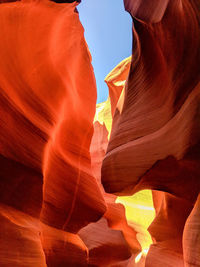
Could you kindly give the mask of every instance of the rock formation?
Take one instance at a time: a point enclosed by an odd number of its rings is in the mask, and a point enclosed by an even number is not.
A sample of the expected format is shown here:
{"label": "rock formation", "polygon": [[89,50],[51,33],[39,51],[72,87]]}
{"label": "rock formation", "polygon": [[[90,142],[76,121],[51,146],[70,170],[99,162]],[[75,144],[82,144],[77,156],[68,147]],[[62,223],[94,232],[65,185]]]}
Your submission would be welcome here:
{"label": "rock formation", "polygon": [[200,5],[198,0],[124,0],[125,7],[133,19],[133,54],[114,68],[105,79],[109,89],[109,96],[108,100],[96,106],[96,84],[90,56],[76,7],[78,1],[57,0],[53,1],[44,0],[38,1],[28,0],[18,1],[0,0],[0,177],[0,267],[138,267],[153,267],[157,266],[180,267],[200,266],[200,195],[200,123],[200,76],[199,72],[200,58]]}
{"label": "rock formation", "polygon": [[79,21],[79,17],[76,11],[76,3],[65,3],[61,5],[48,1],[25,1],[12,3],[4,3],[0,5],[0,88],[0,118],[1,189],[0,224],[1,231],[0,240],[1,255],[0,260],[0,266],[31,266],[35,267],[54,266],[87,266],[88,256],[88,249],[76,233],[84,226],[101,218],[106,210],[105,202],[96,180],[91,171],[90,145],[93,132],[93,119],[96,107],[96,85],[89,52],[84,39],[83,28]]}
{"label": "rock formation", "polygon": [[[199,122],[200,92],[199,74],[200,54],[200,31],[199,25],[200,11],[199,1],[178,0],[174,1],[139,1],[124,0],[126,9],[130,12],[133,19],[133,53],[130,71],[125,88],[124,97],[116,111],[113,120],[113,126],[107,151],[102,167],[102,182],[106,192],[121,195],[131,195],[143,189],[152,189],[156,216],[149,229],[154,242],[147,255],[146,266],[184,266],[199,266],[199,255],[197,251],[199,247],[198,219],[198,203],[193,207],[200,190],[200,154],[199,150],[200,134]],[[198,241],[197,250],[194,246],[194,240]],[[184,250],[183,256],[182,241]],[[192,232],[190,237],[190,228]]]}

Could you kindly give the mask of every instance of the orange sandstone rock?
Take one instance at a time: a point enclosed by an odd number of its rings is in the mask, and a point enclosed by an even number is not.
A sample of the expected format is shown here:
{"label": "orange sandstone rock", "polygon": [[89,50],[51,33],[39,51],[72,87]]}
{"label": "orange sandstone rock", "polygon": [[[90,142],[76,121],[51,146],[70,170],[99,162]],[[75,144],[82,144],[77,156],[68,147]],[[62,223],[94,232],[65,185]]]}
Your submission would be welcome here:
{"label": "orange sandstone rock", "polygon": [[[184,260],[186,265],[198,262],[197,250],[192,248],[195,238],[198,247],[198,237],[196,219],[197,208],[195,208],[189,216],[200,190],[199,176],[200,172],[200,155],[199,151],[200,133],[199,123],[200,91],[200,77],[199,73],[200,51],[199,3],[195,0],[159,1],[125,0],[125,7],[131,14],[133,18],[133,53],[131,65],[123,96],[119,101],[121,107],[116,109],[113,119],[113,125],[107,151],[102,166],[102,182],[106,192],[118,195],[131,195],[144,189],[158,190],[162,192],[159,196],[157,192],[153,192],[156,217],[149,228],[154,241],[147,255],[146,266],[184,266]],[[194,235],[189,238],[190,227]],[[184,244],[184,258],[183,257],[182,240]],[[137,256],[134,263],[140,263]],[[193,262],[191,254],[194,258]]]}
{"label": "orange sandstone rock", "polygon": [[[28,226],[32,220],[42,221],[44,227],[29,228],[23,231],[24,227],[17,227],[18,221],[14,224],[9,222],[7,228],[4,219],[0,220],[2,254],[6,251],[8,241],[13,254],[7,257],[0,257],[0,266],[18,266],[49,266],[77,266],[87,265],[87,249],[78,236],[73,235],[89,223],[100,219],[106,210],[105,202],[96,181],[91,172],[90,144],[93,133],[93,118],[95,113],[96,99],[96,87],[90,55],[84,39],[83,30],[76,8],[77,3],[64,3],[60,5],[49,1],[28,1],[5,3],[0,5],[0,103],[0,131],[1,177],[0,183],[1,195],[0,201],[17,212],[23,212],[23,218]],[[42,244],[39,236],[42,231]],[[21,250],[26,246],[25,252]]]}

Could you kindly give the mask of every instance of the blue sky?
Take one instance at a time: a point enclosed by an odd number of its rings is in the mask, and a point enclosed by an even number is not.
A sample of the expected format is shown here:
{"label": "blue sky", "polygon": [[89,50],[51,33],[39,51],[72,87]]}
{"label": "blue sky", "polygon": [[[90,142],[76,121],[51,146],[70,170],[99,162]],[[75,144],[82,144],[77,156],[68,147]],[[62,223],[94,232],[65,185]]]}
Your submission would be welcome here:
{"label": "blue sky", "polygon": [[92,62],[94,69],[97,85],[97,103],[103,102],[107,99],[108,95],[108,89],[106,84],[104,80],[107,74],[122,60],[127,57],[131,55],[132,47],[132,21],[130,16],[124,9],[123,0],[82,0],[81,4],[78,7],[80,19],[85,29],[85,37],[87,42],[93,59]]}

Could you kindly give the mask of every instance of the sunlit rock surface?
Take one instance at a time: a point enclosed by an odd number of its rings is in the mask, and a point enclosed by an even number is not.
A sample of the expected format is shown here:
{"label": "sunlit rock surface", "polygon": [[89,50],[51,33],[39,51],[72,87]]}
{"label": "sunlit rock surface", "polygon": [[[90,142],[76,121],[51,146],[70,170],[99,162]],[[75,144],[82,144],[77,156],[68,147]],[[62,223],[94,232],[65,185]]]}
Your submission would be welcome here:
{"label": "sunlit rock surface", "polygon": [[[199,266],[199,250],[198,204],[197,197],[200,190],[200,152],[199,148],[200,138],[199,120],[200,96],[199,70],[200,58],[200,32],[199,28],[200,8],[199,1],[182,0],[178,1],[160,1],[124,0],[126,10],[133,16],[133,55],[129,75],[125,85],[123,99],[117,107],[113,119],[113,125],[107,150],[102,167],[102,182],[106,192],[121,195],[131,195],[145,189],[153,190],[153,202],[156,216],[148,227],[153,243],[150,247],[146,256],[146,266]],[[135,264],[139,264],[143,254],[135,258]],[[126,206],[130,202],[129,197]]]}
{"label": "sunlit rock surface", "polygon": [[200,196],[200,123],[200,95],[199,76],[200,54],[199,10],[200,6],[198,0],[124,0],[125,8],[133,17],[133,56],[125,59],[110,72],[105,79],[109,89],[109,98],[104,102],[96,106],[96,86],[90,55],[76,8],[78,1],[67,0],[44,1],[8,1],[0,0],[0,173],[0,267],[137,267],[200,267]]}
{"label": "sunlit rock surface", "polygon": [[[116,196],[114,195],[105,193],[100,181],[101,167],[102,161],[106,151],[112,123],[112,116],[111,111],[112,103],[117,102],[117,99],[113,99],[113,102],[110,101],[109,97],[108,100],[97,105],[94,121],[94,132],[90,148],[91,156],[91,163],[92,171],[97,180],[102,193],[106,202],[107,210],[103,217],[100,221],[91,224],[81,229],[78,234],[87,246],[89,251],[89,266],[127,266],[128,262],[131,261],[131,257],[132,253],[137,255],[141,251],[141,247],[136,237],[137,233],[133,227],[128,224],[123,205],[116,203]],[[121,81],[121,77],[117,76],[118,81]],[[115,70],[114,70],[109,74],[114,74]],[[112,97],[116,97],[119,98],[119,94]],[[124,77],[122,81],[124,83]]]}
{"label": "sunlit rock surface", "polygon": [[83,28],[79,21],[79,17],[76,11],[76,3],[65,3],[61,5],[48,1],[35,2],[31,1],[4,3],[0,5],[0,113],[0,162],[1,166],[0,177],[0,227],[1,231],[0,240],[0,266],[32,267],[57,266],[88,266],[88,249],[76,233],[89,223],[99,220],[106,211],[106,207],[104,199],[91,169],[90,146],[93,130],[93,119],[96,107],[96,87],[90,55],[84,39]]}

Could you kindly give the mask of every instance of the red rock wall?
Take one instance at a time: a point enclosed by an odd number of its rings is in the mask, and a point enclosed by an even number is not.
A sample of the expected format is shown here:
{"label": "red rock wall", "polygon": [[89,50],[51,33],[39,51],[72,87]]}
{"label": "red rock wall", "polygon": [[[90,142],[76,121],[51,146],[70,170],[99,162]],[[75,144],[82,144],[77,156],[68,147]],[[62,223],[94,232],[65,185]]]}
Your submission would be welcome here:
{"label": "red rock wall", "polygon": [[[199,12],[200,6],[198,0],[147,0],[124,0],[125,7],[133,17],[133,55],[119,64],[105,79],[109,89],[110,97],[106,102],[97,106],[97,113],[94,120],[96,105],[96,85],[90,56],[76,9],[77,1],[65,1],[61,4],[48,1],[31,1],[27,0],[10,3],[2,0],[0,6],[0,180],[0,267],[76,267],[140,266],[153,267],[157,266],[182,267],[200,266],[199,251],[199,225],[200,159],[199,146],[200,140],[199,115],[200,99],[199,72],[200,55]],[[148,228],[153,242],[149,250],[142,247],[138,240],[139,230],[128,220],[124,206],[116,201],[116,195],[131,195],[144,189],[152,190],[156,217]]]}
{"label": "red rock wall", "polygon": [[[106,151],[108,140],[108,135],[112,122],[110,100],[107,101],[107,108],[103,113],[103,125],[97,121],[93,122],[96,106],[96,88],[90,55],[85,42],[75,3],[58,5],[52,2],[44,1],[38,2],[25,1],[12,3],[3,3],[0,7],[0,33],[2,37],[0,41],[0,87],[1,114],[0,127],[0,191],[0,226],[2,230],[0,236],[0,247],[1,251],[0,266],[32,267],[99,266],[126,265],[133,252],[139,252],[140,246],[136,238],[136,232],[127,224],[124,208],[121,204],[115,204],[116,195],[106,194],[100,182],[101,164]],[[121,86],[120,91],[112,96],[112,108],[113,112],[123,86]],[[126,76],[116,78],[124,82],[128,73],[126,69]]]}
{"label": "red rock wall", "polygon": [[83,28],[80,23],[75,3],[61,5],[47,1],[36,2],[28,1],[10,3],[4,3],[0,5],[0,101],[0,161],[1,167],[0,178],[0,226],[1,230],[0,241],[1,254],[0,261],[0,266],[31,266],[35,267],[54,266],[87,266],[88,258],[88,249],[76,233],[87,224],[99,220],[106,210],[105,202],[91,170],[90,145],[93,132],[93,119],[96,107],[96,86],[90,56],[84,39]]}
{"label": "red rock wall", "polygon": [[[199,75],[200,53],[200,32],[199,28],[200,8],[198,1],[179,0],[175,1],[139,1],[124,0],[125,7],[133,17],[133,53],[131,66],[128,79],[126,83],[122,108],[116,109],[113,121],[113,126],[109,143],[102,167],[102,182],[106,192],[121,195],[130,195],[144,189],[160,190],[153,192],[156,217],[149,228],[154,241],[147,255],[146,266],[184,266],[199,266],[199,258],[197,250],[194,246],[194,240],[197,241],[197,248],[199,248],[198,219],[198,203],[193,207],[200,190],[200,155],[199,151],[200,133],[199,123],[200,91]],[[188,234],[191,228],[192,234]]]}

